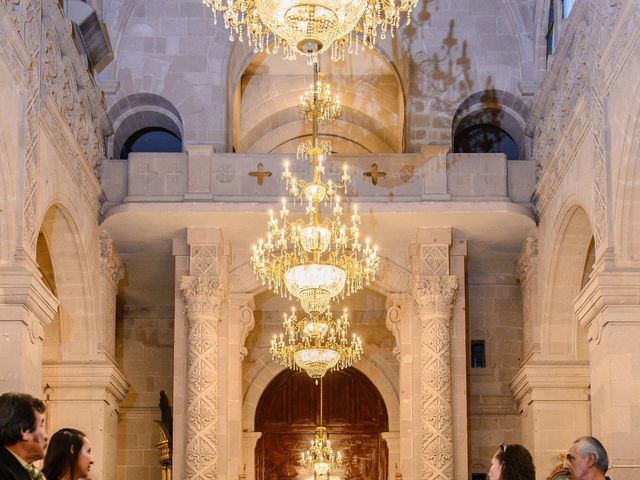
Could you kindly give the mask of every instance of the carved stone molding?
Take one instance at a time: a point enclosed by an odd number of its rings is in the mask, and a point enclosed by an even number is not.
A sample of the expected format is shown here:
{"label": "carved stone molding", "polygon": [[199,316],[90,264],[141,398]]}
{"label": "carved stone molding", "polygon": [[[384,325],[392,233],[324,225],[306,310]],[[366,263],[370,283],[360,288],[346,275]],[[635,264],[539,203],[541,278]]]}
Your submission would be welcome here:
{"label": "carved stone molding", "polygon": [[190,273],[194,276],[206,276],[211,277],[217,275],[217,247],[212,245],[191,245],[190,250]]}
{"label": "carved stone molding", "polygon": [[421,436],[422,480],[452,480],[454,472],[453,424],[451,358],[451,315],[457,292],[458,283],[456,276],[430,276],[419,278],[414,286],[414,298],[419,307],[421,322],[421,399],[420,404]]}
{"label": "carved stone molding", "polygon": [[518,258],[516,262],[516,276],[521,284],[525,284],[530,277],[530,274],[535,267],[538,254],[538,243],[536,237],[527,237],[524,242]]}
{"label": "carved stone molding", "polygon": [[117,284],[124,276],[124,266],[116,250],[114,242],[105,230],[100,231],[100,258],[102,271],[113,284]]}

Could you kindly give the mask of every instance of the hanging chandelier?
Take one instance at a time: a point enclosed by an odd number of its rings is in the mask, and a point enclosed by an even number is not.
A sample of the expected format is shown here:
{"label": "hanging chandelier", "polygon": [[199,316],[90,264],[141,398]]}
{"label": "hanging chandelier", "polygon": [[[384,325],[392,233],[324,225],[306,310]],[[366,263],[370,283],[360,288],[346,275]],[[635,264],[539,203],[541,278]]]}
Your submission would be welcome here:
{"label": "hanging chandelier", "polygon": [[316,428],[316,432],[314,438],[311,442],[311,446],[307,451],[302,453],[300,463],[302,467],[312,471],[319,476],[324,477],[332,470],[339,469],[342,465],[342,456],[341,452],[334,453],[329,439],[328,441],[326,428],[322,426],[323,406],[323,389],[322,380],[320,380],[320,424]]}
{"label": "hanging chandelier", "polygon": [[393,37],[400,24],[401,15],[405,13],[408,25],[410,21],[410,13],[418,0],[214,0],[203,0],[204,4],[213,10],[215,24],[218,12],[222,13],[225,28],[230,30],[230,41],[246,39],[255,52],[278,53],[281,48],[285,59],[295,59],[298,54],[306,55],[316,63],[319,54],[331,48],[331,58],[335,61],[345,58],[345,53],[350,54],[366,47],[373,47],[378,36],[384,40],[388,32]]}
{"label": "hanging chandelier", "polygon": [[338,370],[346,368],[360,360],[363,352],[362,342],[354,333],[349,340],[347,333],[350,324],[346,309],[338,319],[334,320],[330,311],[322,316],[312,315],[310,319],[298,319],[294,307],[290,315],[284,314],[283,322],[284,334],[274,335],[271,344],[270,351],[275,362],[287,368],[305,371],[311,378],[318,379],[322,378],[329,369]]}
{"label": "hanging chandelier", "polygon": [[330,441],[327,437],[326,427],[317,426],[314,439],[311,443],[311,447],[307,451],[302,453],[300,463],[302,467],[312,471],[321,476],[327,475],[331,471],[341,468],[342,464],[342,456],[341,452],[334,453]]}
{"label": "hanging chandelier", "polygon": [[[266,240],[261,239],[253,248],[251,264],[258,278],[273,291],[283,296],[294,296],[299,300],[304,311],[313,317],[326,313],[332,301],[343,298],[364,288],[373,280],[379,265],[377,246],[372,246],[370,240],[361,241],[360,228],[361,220],[355,205],[349,220],[343,221],[343,209],[338,192],[346,193],[350,177],[345,164],[340,183],[324,182],[322,177],[325,171],[324,160],[330,149],[330,145],[318,142],[318,123],[323,111],[336,111],[336,108],[325,108],[318,101],[318,67],[316,62],[314,66],[314,84],[311,89],[313,97],[305,111],[311,117],[313,126],[311,143],[298,150],[299,157],[311,161],[312,180],[308,182],[294,177],[286,164],[282,175],[289,193],[295,202],[306,203],[306,218],[291,220],[285,199],[277,216],[270,210]],[[320,219],[320,207],[323,202],[331,209],[333,216]]]}

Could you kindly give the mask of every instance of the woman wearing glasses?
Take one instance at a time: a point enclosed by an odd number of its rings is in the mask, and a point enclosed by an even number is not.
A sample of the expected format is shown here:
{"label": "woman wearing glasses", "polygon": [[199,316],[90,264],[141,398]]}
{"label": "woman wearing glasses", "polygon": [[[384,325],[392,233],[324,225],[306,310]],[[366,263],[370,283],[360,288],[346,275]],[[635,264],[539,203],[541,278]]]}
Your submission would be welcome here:
{"label": "woman wearing glasses", "polygon": [[506,445],[508,444],[502,444],[492,459],[489,474],[489,480],[535,480],[535,469],[531,455],[526,448],[518,444]]}

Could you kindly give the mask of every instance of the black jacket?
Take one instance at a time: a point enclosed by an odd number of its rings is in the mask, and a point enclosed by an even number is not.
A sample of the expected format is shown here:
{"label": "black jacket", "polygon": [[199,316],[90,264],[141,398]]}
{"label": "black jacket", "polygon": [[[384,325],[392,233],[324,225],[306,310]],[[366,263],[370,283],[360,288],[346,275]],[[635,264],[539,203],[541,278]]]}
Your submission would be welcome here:
{"label": "black jacket", "polygon": [[0,480],[30,480],[29,472],[24,468],[11,452],[4,447],[0,446]]}

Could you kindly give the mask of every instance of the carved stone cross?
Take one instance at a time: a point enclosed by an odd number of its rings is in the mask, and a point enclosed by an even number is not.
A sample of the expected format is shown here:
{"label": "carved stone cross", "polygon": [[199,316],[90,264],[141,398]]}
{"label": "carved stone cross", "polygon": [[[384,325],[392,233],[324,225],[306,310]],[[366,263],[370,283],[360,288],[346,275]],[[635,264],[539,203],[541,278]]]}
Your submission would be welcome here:
{"label": "carved stone cross", "polygon": [[377,163],[373,163],[371,167],[371,170],[367,172],[364,172],[363,175],[371,178],[371,181],[374,186],[378,184],[378,179],[382,177],[386,177],[387,173],[383,171],[379,170]]}
{"label": "carved stone cross", "polygon": [[272,172],[266,171],[264,171],[263,163],[260,162],[257,167],[257,171],[256,171],[249,172],[250,177],[251,176],[257,177],[257,181],[258,185],[262,185],[264,180],[264,177],[268,177],[272,176]]}

